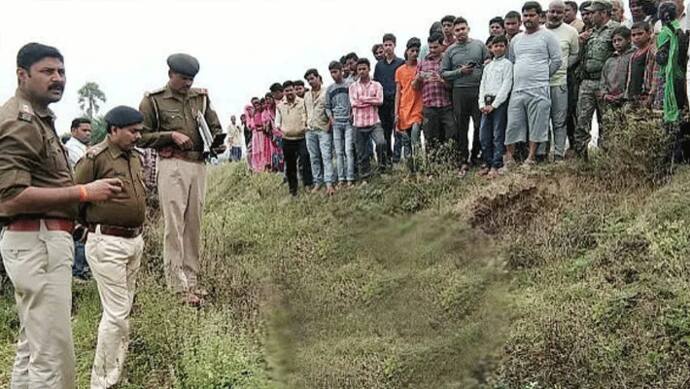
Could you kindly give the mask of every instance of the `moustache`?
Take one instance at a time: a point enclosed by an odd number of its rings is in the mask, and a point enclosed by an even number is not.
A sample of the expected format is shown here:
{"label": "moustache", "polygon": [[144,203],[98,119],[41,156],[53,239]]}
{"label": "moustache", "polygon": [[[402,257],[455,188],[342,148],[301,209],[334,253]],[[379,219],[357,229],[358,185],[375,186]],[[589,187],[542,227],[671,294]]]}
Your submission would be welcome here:
{"label": "moustache", "polygon": [[48,89],[52,91],[55,90],[62,92],[63,92],[65,87],[64,83],[57,83],[55,84],[51,84]]}

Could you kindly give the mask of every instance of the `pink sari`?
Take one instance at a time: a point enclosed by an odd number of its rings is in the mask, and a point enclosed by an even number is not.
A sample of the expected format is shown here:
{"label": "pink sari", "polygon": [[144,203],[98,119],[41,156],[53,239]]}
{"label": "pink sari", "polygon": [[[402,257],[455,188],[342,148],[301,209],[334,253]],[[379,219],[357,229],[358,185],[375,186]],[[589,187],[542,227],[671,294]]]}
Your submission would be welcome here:
{"label": "pink sari", "polygon": [[252,143],[251,167],[254,172],[261,172],[270,171],[271,163],[271,139],[264,131],[265,126],[264,121],[264,110],[258,110],[252,118],[253,126],[251,127],[253,132],[251,145]]}

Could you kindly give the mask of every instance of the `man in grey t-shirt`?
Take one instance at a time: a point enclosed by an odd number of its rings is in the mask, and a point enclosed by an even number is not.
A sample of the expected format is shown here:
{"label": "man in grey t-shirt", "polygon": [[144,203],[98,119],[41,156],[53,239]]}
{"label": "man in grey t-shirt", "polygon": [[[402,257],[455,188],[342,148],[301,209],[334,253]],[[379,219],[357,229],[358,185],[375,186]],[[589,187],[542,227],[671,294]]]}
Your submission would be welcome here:
{"label": "man in grey t-shirt", "polygon": [[456,42],[446,50],[442,59],[441,68],[442,78],[451,83],[453,87],[452,99],[454,112],[457,122],[457,127],[459,135],[458,143],[460,150],[460,174],[464,177],[468,168],[468,139],[469,121],[471,117],[474,125],[472,152],[472,160],[477,160],[480,151],[479,132],[481,113],[477,104],[484,63],[489,57],[489,52],[483,42],[469,38],[469,26],[466,19],[459,17],[454,22]]}
{"label": "man in grey t-shirt", "polygon": [[508,109],[508,121],[505,142],[507,147],[506,162],[506,168],[514,164],[513,154],[517,143],[524,142],[529,142],[529,155],[524,165],[528,166],[536,164],[536,152],[539,144],[548,140],[549,121],[551,105],[549,83],[550,77],[556,73],[560,67],[562,62],[559,42],[554,34],[540,26],[539,20],[542,9],[540,4],[534,1],[527,1],[522,8],[522,14],[525,31],[513,38],[510,43],[509,58],[514,64],[514,85]]}

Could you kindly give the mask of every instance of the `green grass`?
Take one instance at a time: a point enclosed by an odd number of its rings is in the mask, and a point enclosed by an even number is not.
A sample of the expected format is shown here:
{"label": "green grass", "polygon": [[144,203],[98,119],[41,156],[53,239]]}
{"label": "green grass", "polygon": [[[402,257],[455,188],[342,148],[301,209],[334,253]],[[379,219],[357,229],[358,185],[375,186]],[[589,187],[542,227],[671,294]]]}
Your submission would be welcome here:
{"label": "green grass", "polygon": [[[181,305],[164,289],[161,256],[161,224],[154,218],[146,234],[147,249],[131,323],[132,335],[125,388],[226,388],[230,387],[359,388],[602,388],[621,387],[680,388],[688,381],[690,357],[690,299],[688,295],[690,240],[690,170],[682,169],[663,185],[658,175],[644,171],[658,186],[639,182],[629,185],[601,174],[600,166],[612,166],[603,160],[590,166],[550,167],[507,176],[491,183],[478,178],[457,179],[452,172],[438,171],[432,179],[398,172],[328,198],[318,193],[290,201],[278,175],[250,175],[244,167],[224,165],[211,170],[204,223],[202,281],[211,293],[210,304],[198,311]],[[80,387],[87,387],[100,310],[95,284],[75,287],[74,333]],[[17,324],[9,286],[0,302],[0,317],[7,324],[0,329],[0,387],[7,386]]]}

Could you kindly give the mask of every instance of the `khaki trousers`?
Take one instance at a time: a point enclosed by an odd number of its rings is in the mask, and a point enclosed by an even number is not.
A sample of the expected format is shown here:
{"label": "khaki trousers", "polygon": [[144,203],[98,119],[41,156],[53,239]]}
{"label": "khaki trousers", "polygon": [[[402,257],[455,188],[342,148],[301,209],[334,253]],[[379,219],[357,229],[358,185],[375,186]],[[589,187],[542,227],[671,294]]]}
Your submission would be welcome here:
{"label": "khaki trousers", "polygon": [[129,317],[135,293],[136,279],[139,270],[144,247],[144,242],[141,236],[130,239],[101,234],[98,227],[95,233],[89,234],[86,246],[86,257],[97,284],[103,312],[98,330],[98,338],[91,378],[91,389],[105,389],[116,384],[121,376],[129,343]]}
{"label": "khaki trousers", "polygon": [[174,158],[161,158],[159,162],[158,187],[160,202],[160,207],[163,213],[165,226],[164,241],[164,263],[167,285],[175,292],[179,292],[196,289],[199,267],[201,223],[206,187],[206,166],[202,163],[189,162]]}
{"label": "khaki trousers", "polygon": [[48,231],[41,221],[41,230],[36,232],[26,232],[4,231],[0,240],[0,251],[6,271],[14,286],[17,308],[20,324],[19,337],[10,388],[15,389],[34,389],[38,388],[63,389],[72,389],[75,385],[75,359],[70,319],[71,309],[71,272],[74,253],[74,243],[69,233],[58,231]]}

